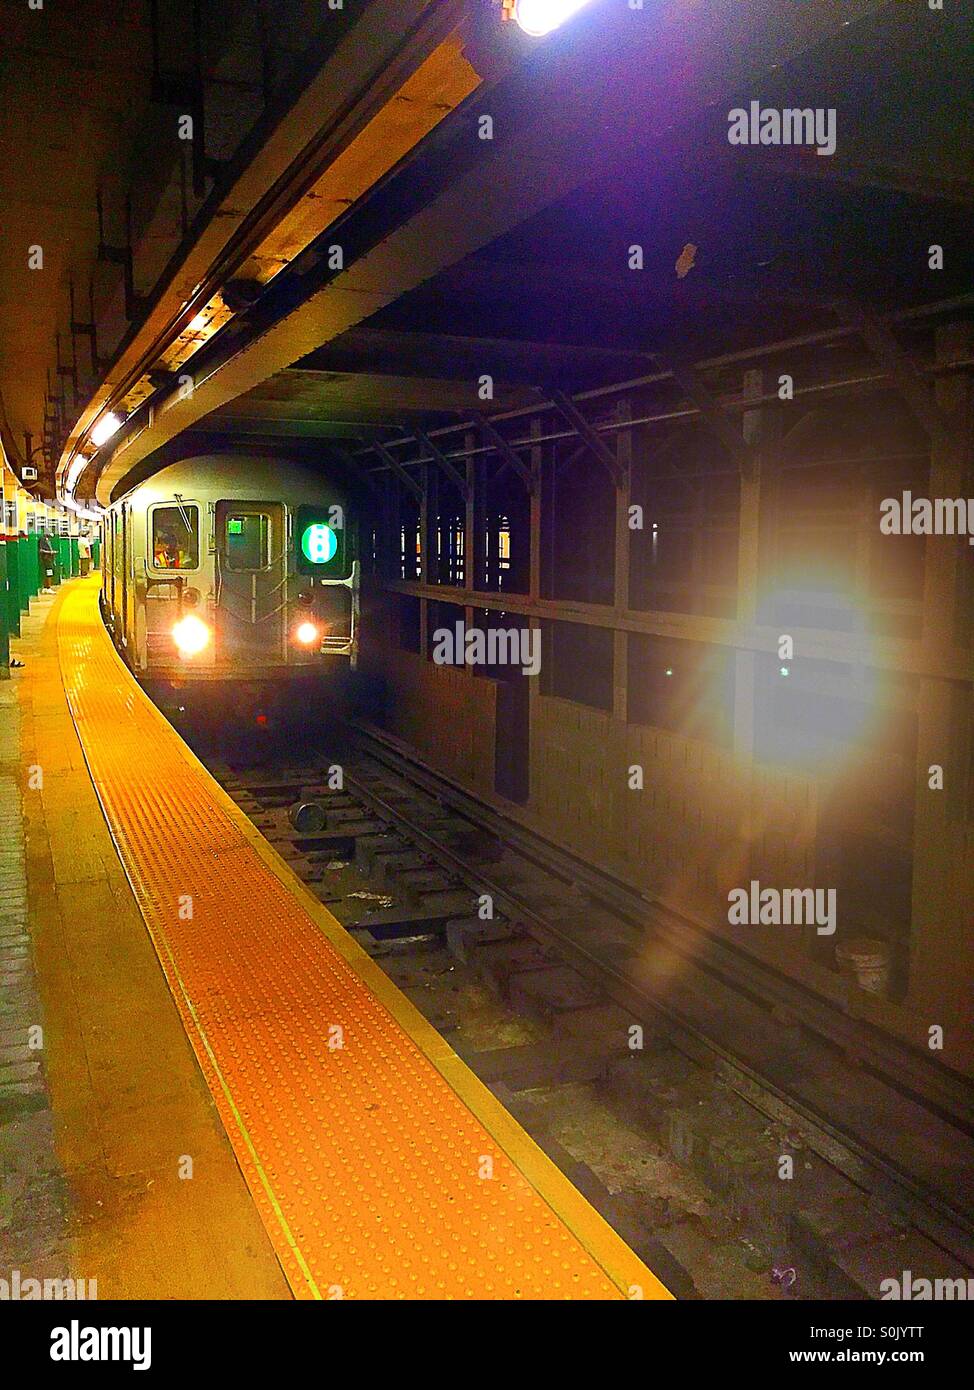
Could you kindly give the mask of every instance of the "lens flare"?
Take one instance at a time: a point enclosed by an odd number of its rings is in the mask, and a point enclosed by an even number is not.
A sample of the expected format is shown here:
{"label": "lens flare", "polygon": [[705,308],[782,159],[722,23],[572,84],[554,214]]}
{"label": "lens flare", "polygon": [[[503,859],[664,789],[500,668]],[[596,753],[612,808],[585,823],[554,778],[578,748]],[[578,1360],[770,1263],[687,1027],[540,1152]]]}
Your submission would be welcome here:
{"label": "lens flare", "polygon": [[318,627],[312,622],[306,621],[299,624],[295,631],[295,637],[298,642],[305,646],[310,646],[318,640],[320,635]]}
{"label": "lens flare", "polygon": [[541,37],[553,31],[586,5],[590,0],[518,0],[515,12],[516,20],[524,32],[533,37]]}
{"label": "lens flare", "polygon": [[200,618],[193,614],[189,614],[175,624],[172,631],[172,635],[181,656],[193,656],[201,652],[208,644],[210,637],[210,631],[208,627]]}

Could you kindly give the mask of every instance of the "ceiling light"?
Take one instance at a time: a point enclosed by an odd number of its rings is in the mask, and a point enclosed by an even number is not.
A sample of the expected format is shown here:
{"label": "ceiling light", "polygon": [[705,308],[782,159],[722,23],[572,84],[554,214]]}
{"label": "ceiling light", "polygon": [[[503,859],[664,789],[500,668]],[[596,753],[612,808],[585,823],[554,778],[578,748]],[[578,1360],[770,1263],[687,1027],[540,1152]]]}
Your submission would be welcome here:
{"label": "ceiling light", "polygon": [[533,37],[541,37],[551,32],[562,24],[587,4],[590,0],[518,0],[515,10],[515,18],[524,32]]}
{"label": "ceiling light", "polygon": [[114,435],[121,426],[122,422],[114,412],[109,412],[99,418],[92,429],[91,434],[92,443],[97,447],[101,447],[109,439]]}
{"label": "ceiling light", "polygon": [[66,484],[67,491],[72,492],[78,479],[85,468],[87,460],[81,455],[76,455],[72,460],[67,471]]}

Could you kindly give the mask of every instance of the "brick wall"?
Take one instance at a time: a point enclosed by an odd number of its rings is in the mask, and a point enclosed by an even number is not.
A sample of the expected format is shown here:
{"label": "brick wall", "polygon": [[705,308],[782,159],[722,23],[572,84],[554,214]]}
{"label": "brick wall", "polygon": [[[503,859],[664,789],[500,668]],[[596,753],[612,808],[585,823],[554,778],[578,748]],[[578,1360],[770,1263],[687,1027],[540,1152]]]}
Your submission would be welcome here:
{"label": "brick wall", "polygon": [[392,734],[410,745],[438,770],[482,793],[492,794],[494,782],[494,749],[496,694],[494,682],[473,677],[466,669],[435,665],[417,654],[392,647],[371,650],[367,669],[384,678],[395,699],[388,700],[388,713],[383,725]]}
{"label": "brick wall", "polygon": [[[552,697],[536,698],[532,728],[532,794],[528,809],[539,829],[642,888],[716,926],[726,930],[727,892],[755,878],[770,885],[814,885],[815,793],[813,781],[764,769],[740,771],[731,752],[668,732],[622,724],[608,714]],[[629,789],[629,767],[643,768],[643,790]],[[775,955],[780,943],[767,943]]]}

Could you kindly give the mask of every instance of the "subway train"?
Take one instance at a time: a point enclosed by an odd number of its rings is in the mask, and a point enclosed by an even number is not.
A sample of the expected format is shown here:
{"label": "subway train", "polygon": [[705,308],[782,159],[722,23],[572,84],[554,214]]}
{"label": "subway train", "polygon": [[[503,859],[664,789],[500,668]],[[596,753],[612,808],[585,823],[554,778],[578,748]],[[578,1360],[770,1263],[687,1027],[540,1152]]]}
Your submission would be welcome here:
{"label": "subway train", "polygon": [[252,454],[220,453],[185,458],[164,468],[114,502],[103,517],[102,614],[121,657],[166,713],[188,710],[266,725],[337,687],[356,662],[359,619],[359,566],[356,526],[347,490],[323,471],[305,463]]}

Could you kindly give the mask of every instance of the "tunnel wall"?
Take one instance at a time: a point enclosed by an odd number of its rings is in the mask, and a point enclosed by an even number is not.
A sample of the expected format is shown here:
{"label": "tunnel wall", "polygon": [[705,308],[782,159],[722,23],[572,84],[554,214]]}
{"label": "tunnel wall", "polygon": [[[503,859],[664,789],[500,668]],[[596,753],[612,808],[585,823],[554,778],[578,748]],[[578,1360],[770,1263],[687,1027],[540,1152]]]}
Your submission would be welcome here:
{"label": "tunnel wall", "polygon": [[[590,420],[635,422],[611,432],[618,473],[562,435],[554,411],[510,426],[531,477],[484,459],[474,432],[467,434],[465,506],[441,481],[418,501],[385,473],[371,582],[400,613],[368,634],[369,656],[390,683],[389,728],[438,767],[526,825],[839,1004],[926,1051],[932,1030],[944,1029],[943,1062],[974,1076],[970,999],[974,984],[974,689],[974,550],[962,536],[881,533],[880,501],[891,496],[970,497],[974,390],[950,365],[974,352],[973,326],[916,327],[911,350],[945,367],[932,393],[950,426],[931,435],[890,384],[816,396],[814,409],[771,404],[776,367],[711,376],[711,391],[732,405],[754,452],[743,461],[727,457],[701,418],[673,422],[653,394],[585,408]],[[540,675],[527,677],[527,718],[511,717],[511,673],[438,666],[431,661],[431,631],[462,613],[468,626],[492,622],[542,632]],[[839,907],[836,935],[728,922],[728,893],[757,879],[762,887],[836,889]],[[864,989],[836,949],[861,942],[889,952],[885,994]],[[501,745],[529,767],[522,795],[500,795]],[[445,563],[439,514],[448,517],[451,548]],[[629,526],[633,503],[644,513],[642,530]],[[643,789],[628,786],[633,765],[642,768]],[[794,655],[781,654],[781,634],[794,636]],[[863,371],[850,354],[843,371]]]}
{"label": "tunnel wall", "polygon": [[391,695],[383,722],[386,730],[415,749],[433,768],[484,795],[493,792],[495,688],[491,681],[472,679],[464,669],[434,666],[415,653],[369,643],[363,656],[363,666],[371,675],[381,677]]}

